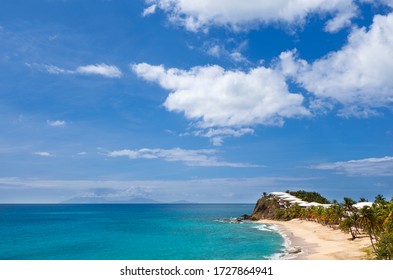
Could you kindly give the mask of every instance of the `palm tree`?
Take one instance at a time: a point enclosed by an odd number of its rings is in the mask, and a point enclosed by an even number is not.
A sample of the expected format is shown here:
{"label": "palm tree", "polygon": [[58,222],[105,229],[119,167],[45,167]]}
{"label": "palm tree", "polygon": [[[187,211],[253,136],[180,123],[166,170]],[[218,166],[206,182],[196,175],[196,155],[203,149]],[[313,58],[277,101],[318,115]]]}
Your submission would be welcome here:
{"label": "palm tree", "polygon": [[335,225],[339,225],[339,224],[342,219],[344,215],[344,212],[343,207],[337,204],[333,204],[327,209],[329,209],[330,225],[334,226]]}
{"label": "palm tree", "polygon": [[344,197],[343,207],[344,211],[344,219],[341,221],[340,226],[341,229],[346,232],[350,232],[353,240],[354,239],[356,238],[358,233],[359,233],[358,224],[358,216],[357,209],[353,206],[356,202],[350,198],[346,197]]}
{"label": "palm tree", "polygon": [[352,217],[346,216],[340,223],[339,228],[343,231],[347,233],[350,233],[352,237],[352,239],[353,241],[356,237],[356,235],[353,229],[354,224],[352,219],[350,218]]}
{"label": "palm tree", "polygon": [[386,199],[382,196],[384,195],[378,194],[375,198],[375,199],[374,203],[384,205],[387,203]]}
{"label": "palm tree", "polygon": [[360,216],[359,218],[359,222],[362,228],[367,231],[368,234],[373,248],[374,252],[376,252],[376,248],[374,242],[374,238],[376,241],[376,233],[377,223],[376,212],[368,206],[364,206],[366,207],[361,208],[359,212]]}

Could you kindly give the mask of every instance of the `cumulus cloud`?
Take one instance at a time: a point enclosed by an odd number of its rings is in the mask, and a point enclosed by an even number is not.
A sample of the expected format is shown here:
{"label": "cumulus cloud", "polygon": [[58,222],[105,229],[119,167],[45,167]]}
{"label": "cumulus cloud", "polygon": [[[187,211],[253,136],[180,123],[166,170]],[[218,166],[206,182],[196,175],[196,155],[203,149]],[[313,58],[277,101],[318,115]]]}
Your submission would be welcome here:
{"label": "cumulus cloud", "polygon": [[78,67],[74,70],[70,70],[66,69],[53,65],[31,64],[27,64],[25,65],[32,68],[36,68],[42,71],[45,71],[51,74],[69,74],[92,75],[97,75],[109,78],[121,78],[122,74],[121,70],[115,66],[102,63],[101,64],[87,65]]}
{"label": "cumulus cloud", "polygon": [[47,124],[52,127],[63,127],[67,124],[65,123],[67,122],[59,120],[53,121],[47,120]]}
{"label": "cumulus cloud", "polygon": [[325,170],[331,170],[335,171],[352,176],[393,176],[393,157],[387,156],[381,158],[369,158],[358,160],[342,161],[330,163],[323,163],[310,167],[314,169]]}
{"label": "cumulus cloud", "polygon": [[54,156],[54,155],[48,152],[38,151],[39,152],[35,152],[32,154],[39,156],[46,157],[50,157]]}
{"label": "cumulus cloud", "polygon": [[261,0],[250,0],[246,1],[232,0],[201,0],[197,1],[191,0],[146,0],[148,7],[144,12],[158,8],[166,12],[170,21],[183,26],[188,30],[193,31],[205,30],[212,26],[228,26],[235,30],[240,30],[265,24],[275,23],[298,24],[302,24],[310,14],[324,14],[333,15],[333,18],[327,22],[326,31],[335,31],[349,24],[352,17],[356,15],[356,6],[352,0],[294,0],[290,1],[284,0],[271,1]]}
{"label": "cumulus cloud", "polygon": [[340,113],[345,116],[353,115],[366,117],[377,113],[371,108],[389,106],[393,103],[393,81],[392,77],[393,69],[393,13],[385,16],[376,15],[369,29],[363,28],[354,29],[349,36],[347,44],[340,50],[332,52],[310,64],[304,60],[298,58],[296,52],[292,51],[282,53],[280,57],[283,74],[291,77],[309,91],[319,98],[324,99],[331,99],[344,105],[344,111]]}
{"label": "cumulus cloud", "polygon": [[198,121],[197,125],[202,128],[227,127],[233,127],[238,128],[260,124],[265,125],[283,125],[285,118],[303,117],[309,115],[309,111],[302,105],[304,97],[300,94],[290,93],[284,78],[280,73],[269,68],[261,67],[254,68],[247,72],[232,70],[226,70],[216,65],[195,67],[188,70],[183,70],[174,68],[166,69],[162,66],[156,66],[143,63],[132,65],[132,70],[140,77],[148,81],[154,82],[170,92],[164,104],[165,108],[170,111],[183,113],[189,120]]}
{"label": "cumulus cloud", "polygon": [[257,167],[259,166],[248,164],[227,162],[219,160],[215,155],[217,152],[214,150],[205,149],[199,150],[187,150],[179,148],[167,149],[152,149],[144,148],[137,150],[132,150],[126,149],[113,151],[108,153],[108,157],[120,157],[124,156],[133,159],[161,159],[172,162],[177,161],[183,162],[183,163],[188,166],[215,167]]}

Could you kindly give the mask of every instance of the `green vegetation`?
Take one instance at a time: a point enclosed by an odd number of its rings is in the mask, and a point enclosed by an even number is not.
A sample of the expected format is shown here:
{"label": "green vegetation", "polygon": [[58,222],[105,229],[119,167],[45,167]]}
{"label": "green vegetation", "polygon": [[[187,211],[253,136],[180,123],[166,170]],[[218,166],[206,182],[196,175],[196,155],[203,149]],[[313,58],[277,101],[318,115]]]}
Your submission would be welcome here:
{"label": "green vegetation", "polygon": [[[292,205],[280,202],[275,196],[265,195],[258,202],[250,219],[259,219],[263,218],[281,220],[288,220],[296,218],[317,222],[330,227],[337,228],[351,235],[352,239],[360,237],[370,238],[372,254],[377,259],[393,259],[393,198],[389,202],[381,195],[377,195],[371,207],[367,206],[360,209],[354,207],[355,201],[349,198],[344,198],[343,203],[334,202],[330,207],[314,206],[306,208],[302,208],[298,204]],[[307,202],[317,202],[325,204],[327,200],[317,193],[311,193],[303,191],[289,192],[289,193],[303,200],[308,198]]]}
{"label": "green vegetation", "polygon": [[301,190],[297,191],[289,191],[288,193],[307,202],[315,202],[323,204],[330,204],[329,200],[319,194],[320,193],[314,192],[308,192]]}
{"label": "green vegetation", "polygon": [[393,258],[393,233],[391,232],[387,233],[382,234],[381,238],[378,243],[377,246],[375,254],[377,259],[385,259],[392,260]]}

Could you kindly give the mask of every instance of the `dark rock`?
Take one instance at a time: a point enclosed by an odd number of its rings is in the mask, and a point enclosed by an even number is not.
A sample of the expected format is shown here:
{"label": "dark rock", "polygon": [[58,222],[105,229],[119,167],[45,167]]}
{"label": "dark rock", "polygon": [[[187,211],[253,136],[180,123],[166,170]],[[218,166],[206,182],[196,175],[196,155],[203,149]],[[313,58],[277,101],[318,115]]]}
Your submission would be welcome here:
{"label": "dark rock", "polygon": [[280,215],[284,213],[282,210],[282,208],[277,199],[273,196],[269,195],[270,196],[265,196],[259,199],[256,204],[252,213],[249,219],[251,220],[270,219],[284,219],[286,218]]}
{"label": "dark rock", "polygon": [[236,218],[237,222],[243,222],[245,220],[249,220],[250,219],[250,215],[246,214],[241,215],[240,217]]}
{"label": "dark rock", "polygon": [[287,250],[288,254],[298,254],[302,252],[301,248],[297,247],[293,247]]}

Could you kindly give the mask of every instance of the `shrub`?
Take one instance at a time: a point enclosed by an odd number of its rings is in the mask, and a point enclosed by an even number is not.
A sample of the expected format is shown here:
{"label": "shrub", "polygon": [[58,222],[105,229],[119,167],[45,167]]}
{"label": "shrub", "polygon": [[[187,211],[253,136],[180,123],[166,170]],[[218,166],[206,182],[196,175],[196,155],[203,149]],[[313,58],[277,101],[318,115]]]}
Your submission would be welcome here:
{"label": "shrub", "polygon": [[393,258],[393,232],[388,232],[383,234],[382,234],[380,239],[376,247],[376,258],[382,260],[392,260]]}

